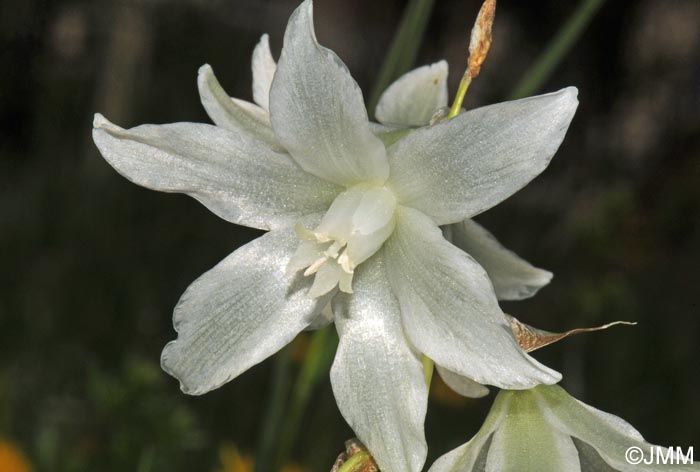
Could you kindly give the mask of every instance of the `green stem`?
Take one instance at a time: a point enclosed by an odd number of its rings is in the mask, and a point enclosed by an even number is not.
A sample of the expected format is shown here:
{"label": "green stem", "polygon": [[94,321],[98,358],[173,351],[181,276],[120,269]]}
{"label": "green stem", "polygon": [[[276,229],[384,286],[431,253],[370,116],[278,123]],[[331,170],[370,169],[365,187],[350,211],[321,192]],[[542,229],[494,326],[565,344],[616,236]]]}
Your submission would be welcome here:
{"label": "green stem", "polygon": [[142,451],[141,453],[137,467],[137,472],[150,472],[153,468],[153,462],[155,454],[153,447],[149,447]]}
{"label": "green stem", "polygon": [[298,434],[301,422],[314,389],[320,382],[323,376],[327,374],[332,363],[338,340],[333,327],[316,331],[312,336],[306,359],[299,373],[293,389],[286,417],[281,429],[275,462],[275,470],[280,470],[288,460]]}
{"label": "green stem", "polygon": [[577,9],[561,28],[549,45],[525,74],[515,88],[510,99],[526,97],[536,92],[549,77],[554,70],[578,39],[595,14],[606,0],[582,0]]}
{"label": "green stem", "polygon": [[355,472],[361,470],[360,467],[366,464],[367,461],[371,459],[371,455],[366,451],[360,451],[351,456],[338,470],[338,472]]}
{"label": "green stem", "polygon": [[431,383],[434,370],[434,361],[428,357],[423,354],[421,359],[422,361],[424,374],[426,385],[429,391]]}
{"label": "green stem", "polygon": [[434,0],[411,0],[405,10],[380,70],[368,102],[368,111],[372,116],[383,91],[397,78],[408,71],[413,66],[433,8]]}
{"label": "green stem", "polygon": [[272,460],[274,451],[279,438],[278,429],[279,420],[284,417],[286,400],[288,396],[291,382],[291,374],[290,369],[291,357],[294,347],[294,343],[290,343],[276,355],[273,370],[271,392],[258,442],[255,460],[255,472],[270,472],[274,471]]}
{"label": "green stem", "polygon": [[449,113],[446,119],[451,119],[457,116],[461,111],[462,105],[466,94],[472,79],[468,71],[463,75],[463,76],[460,82],[456,96],[452,105]]}

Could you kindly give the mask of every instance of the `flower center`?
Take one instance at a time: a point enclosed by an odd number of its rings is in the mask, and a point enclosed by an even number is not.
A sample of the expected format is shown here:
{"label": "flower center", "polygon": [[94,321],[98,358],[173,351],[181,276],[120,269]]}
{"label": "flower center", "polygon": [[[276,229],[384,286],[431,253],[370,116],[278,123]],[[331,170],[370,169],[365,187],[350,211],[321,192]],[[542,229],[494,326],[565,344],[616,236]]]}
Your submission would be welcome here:
{"label": "flower center", "polygon": [[310,297],[315,298],[328,292],[338,285],[341,291],[352,294],[352,279],[355,268],[378,251],[394,229],[396,201],[392,192],[384,187],[359,184],[338,195],[316,229],[311,231],[298,224],[295,229],[301,241],[287,268],[288,273],[304,269],[304,276],[315,275],[314,282],[309,292]]}

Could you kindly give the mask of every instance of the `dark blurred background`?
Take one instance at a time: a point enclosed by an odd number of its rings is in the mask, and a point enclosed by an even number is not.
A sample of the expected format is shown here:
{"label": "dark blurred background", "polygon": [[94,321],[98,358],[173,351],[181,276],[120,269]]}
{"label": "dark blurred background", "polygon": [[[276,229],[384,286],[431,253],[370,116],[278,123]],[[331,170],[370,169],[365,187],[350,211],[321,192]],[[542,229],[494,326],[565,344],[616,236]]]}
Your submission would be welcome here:
{"label": "dark blurred background", "polygon": [[[186,397],[159,367],[160,350],[174,335],[170,313],[188,283],[258,233],[220,220],[191,198],[146,191],[118,176],[98,155],[90,136],[93,112],[99,111],[121,126],[182,121],[209,121],[199,103],[196,85],[197,67],[209,62],[230,95],[251,99],[250,55],[261,34],[268,32],[277,57],[287,19],[297,0],[88,1],[2,0],[0,11],[0,456],[0,471],[12,471],[8,457],[20,454],[36,471],[249,471],[268,401],[274,362],[270,359],[218,390],[198,398]],[[696,0],[608,0],[541,91],[553,91],[570,84],[579,87],[580,106],[565,141],[548,170],[514,198],[477,218],[521,256],[556,273],[552,284],[529,301],[505,304],[504,310],[551,332],[621,320],[638,321],[637,327],[620,327],[563,341],[535,355],[564,374],[563,385],[579,399],[628,420],[653,444],[700,447],[698,290],[700,281],[700,3]],[[505,99],[579,2],[501,0],[499,4],[491,54],[465,101],[467,109]],[[318,40],[340,54],[365,92],[370,90],[406,2],[398,0],[316,0],[315,13]],[[313,394],[291,457],[305,471],[327,471],[351,432],[337,412],[327,375]],[[481,2],[437,0],[417,63],[447,59],[451,67],[450,90],[453,94],[466,61],[467,35]],[[437,381],[433,385],[427,421],[430,460],[473,436],[494,397],[476,401],[458,398]],[[304,357],[306,333],[295,345],[293,370]]]}

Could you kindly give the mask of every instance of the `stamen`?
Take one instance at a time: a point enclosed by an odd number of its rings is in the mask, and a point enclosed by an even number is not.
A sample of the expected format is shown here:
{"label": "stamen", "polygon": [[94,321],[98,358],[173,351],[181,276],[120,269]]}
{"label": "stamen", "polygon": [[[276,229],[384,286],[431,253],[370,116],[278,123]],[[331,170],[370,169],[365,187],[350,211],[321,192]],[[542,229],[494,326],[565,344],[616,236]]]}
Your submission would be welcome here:
{"label": "stamen", "polygon": [[396,199],[389,189],[362,184],[351,188],[341,194],[336,198],[318,226],[312,231],[298,224],[295,228],[300,242],[287,267],[288,271],[303,270],[304,276],[314,276],[314,281],[308,293],[311,298],[318,297],[336,288],[347,293],[352,293],[352,282],[355,268],[375,253],[389,236],[393,230],[395,222]]}
{"label": "stamen", "polygon": [[347,249],[345,249],[338,259],[337,261],[345,272],[349,274],[352,274],[354,269],[352,262],[349,257]]}
{"label": "stamen", "polygon": [[327,260],[329,258],[325,257],[322,257],[318,259],[305,270],[304,275],[304,276],[308,276],[313,274],[316,273]]}

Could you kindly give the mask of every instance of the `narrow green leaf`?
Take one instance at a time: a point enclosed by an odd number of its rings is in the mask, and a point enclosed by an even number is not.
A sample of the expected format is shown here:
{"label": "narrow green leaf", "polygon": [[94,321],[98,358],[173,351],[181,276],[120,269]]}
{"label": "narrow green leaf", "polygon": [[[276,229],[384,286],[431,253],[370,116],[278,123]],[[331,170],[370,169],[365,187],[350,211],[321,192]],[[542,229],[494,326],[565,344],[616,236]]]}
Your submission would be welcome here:
{"label": "narrow green leaf", "polygon": [[271,472],[275,471],[273,462],[274,452],[279,441],[279,425],[284,419],[286,407],[286,401],[288,397],[291,383],[291,373],[290,369],[291,357],[295,343],[290,343],[275,356],[272,377],[272,383],[270,396],[263,421],[255,457],[255,472]]}
{"label": "narrow green leaf", "polygon": [[578,7],[552,40],[535,62],[528,70],[516,86],[510,98],[515,99],[526,97],[536,93],[576,42],[605,0],[582,0]]}
{"label": "narrow green leaf", "polygon": [[368,112],[372,117],[382,92],[396,79],[403,74],[409,71],[414,64],[434,5],[434,0],[411,0],[405,10],[378,75],[368,102]]}
{"label": "narrow green leaf", "polygon": [[314,391],[322,379],[326,377],[333,361],[338,342],[337,336],[334,328],[330,327],[316,331],[312,336],[306,359],[302,366],[295,383],[286,416],[281,430],[275,463],[275,470],[281,470],[283,465],[287,463],[299,431],[302,419]]}

